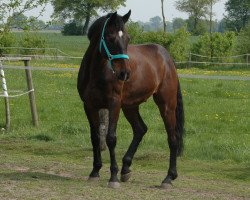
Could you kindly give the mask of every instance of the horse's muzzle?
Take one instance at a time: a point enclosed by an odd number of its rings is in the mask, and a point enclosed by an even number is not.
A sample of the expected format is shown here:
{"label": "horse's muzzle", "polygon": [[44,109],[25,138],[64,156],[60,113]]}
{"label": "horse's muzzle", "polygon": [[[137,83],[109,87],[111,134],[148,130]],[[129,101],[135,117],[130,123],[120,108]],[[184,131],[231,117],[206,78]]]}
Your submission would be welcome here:
{"label": "horse's muzzle", "polygon": [[117,78],[122,81],[127,81],[129,79],[130,75],[130,73],[125,71],[121,71],[118,75]]}

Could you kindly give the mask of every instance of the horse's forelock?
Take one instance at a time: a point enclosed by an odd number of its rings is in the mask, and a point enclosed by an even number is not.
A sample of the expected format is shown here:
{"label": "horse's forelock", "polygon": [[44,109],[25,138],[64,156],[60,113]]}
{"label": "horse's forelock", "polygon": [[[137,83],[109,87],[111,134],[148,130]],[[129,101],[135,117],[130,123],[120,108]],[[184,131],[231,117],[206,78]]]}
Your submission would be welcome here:
{"label": "horse's forelock", "polygon": [[[99,18],[95,21],[93,23],[90,27],[88,31],[88,34],[87,35],[89,40],[91,40],[94,35],[98,33],[99,34],[101,34],[102,29],[104,22],[105,24],[106,19],[111,17],[113,13],[110,13],[105,16],[103,16]],[[119,15],[117,15],[115,22],[112,22],[113,25],[118,29],[119,29],[124,26],[124,24],[122,20],[122,17]]]}

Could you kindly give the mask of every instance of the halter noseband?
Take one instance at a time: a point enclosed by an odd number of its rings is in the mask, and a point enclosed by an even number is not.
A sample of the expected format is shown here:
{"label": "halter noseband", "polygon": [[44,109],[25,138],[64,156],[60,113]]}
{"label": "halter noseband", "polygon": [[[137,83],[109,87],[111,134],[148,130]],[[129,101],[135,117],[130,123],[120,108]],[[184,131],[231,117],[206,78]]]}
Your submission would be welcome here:
{"label": "halter noseband", "polygon": [[104,25],[102,31],[101,39],[99,49],[101,54],[102,46],[103,46],[109,61],[109,65],[108,65],[111,70],[112,70],[114,74],[115,72],[113,68],[112,61],[112,60],[117,59],[129,59],[129,56],[126,54],[120,54],[112,55],[109,50],[107,46],[104,38],[105,30],[107,23],[109,19],[108,17],[107,20],[106,20]]}

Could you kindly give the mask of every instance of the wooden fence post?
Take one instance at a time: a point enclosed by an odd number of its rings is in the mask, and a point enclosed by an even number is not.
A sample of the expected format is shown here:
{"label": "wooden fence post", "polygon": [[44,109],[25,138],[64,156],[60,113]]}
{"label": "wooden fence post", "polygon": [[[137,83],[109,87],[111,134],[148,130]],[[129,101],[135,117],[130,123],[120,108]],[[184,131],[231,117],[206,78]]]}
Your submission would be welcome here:
{"label": "wooden fence post", "polygon": [[26,76],[28,91],[30,91],[29,95],[30,105],[32,117],[33,124],[34,126],[38,126],[38,117],[36,104],[35,100],[35,96],[34,91],[32,79],[31,69],[29,65],[29,60],[24,60],[25,68],[26,66],[25,73],[26,71]]}
{"label": "wooden fence post", "polygon": [[192,56],[190,51],[189,56],[188,66],[189,70],[191,67],[192,57],[190,56]]}
{"label": "wooden fence post", "polygon": [[4,96],[5,102],[5,106],[6,122],[5,129],[8,131],[10,127],[10,107],[8,94],[7,90],[7,86],[5,77],[4,72],[2,67],[2,63],[0,60],[0,72],[2,80],[2,87],[4,92],[5,98]]}
{"label": "wooden fence post", "polygon": [[246,54],[247,68],[249,65],[249,54]]}

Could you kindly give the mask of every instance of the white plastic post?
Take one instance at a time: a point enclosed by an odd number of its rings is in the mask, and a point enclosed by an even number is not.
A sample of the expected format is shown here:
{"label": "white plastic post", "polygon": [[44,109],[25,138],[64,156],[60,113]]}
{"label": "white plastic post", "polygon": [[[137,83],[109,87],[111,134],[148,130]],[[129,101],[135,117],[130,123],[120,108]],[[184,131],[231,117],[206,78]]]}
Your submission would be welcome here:
{"label": "white plastic post", "polygon": [[9,130],[10,126],[10,110],[9,99],[7,87],[4,71],[2,66],[2,62],[0,60],[0,74],[2,81],[2,87],[5,100],[5,105],[6,121],[6,127],[5,125],[6,130]]}

